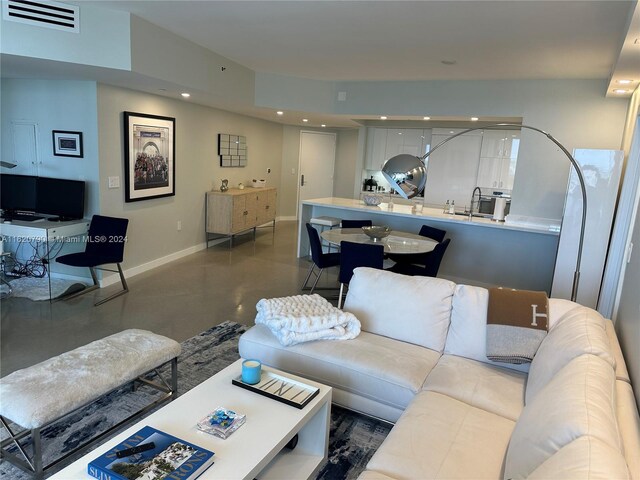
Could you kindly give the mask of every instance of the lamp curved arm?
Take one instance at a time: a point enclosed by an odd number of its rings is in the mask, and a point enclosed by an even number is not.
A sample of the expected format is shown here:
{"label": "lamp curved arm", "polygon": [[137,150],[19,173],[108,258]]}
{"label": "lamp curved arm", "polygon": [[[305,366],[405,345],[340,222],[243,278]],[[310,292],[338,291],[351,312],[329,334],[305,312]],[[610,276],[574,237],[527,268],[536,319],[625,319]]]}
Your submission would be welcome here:
{"label": "lamp curved arm", "polygon": [[587,211],[587,199],[586,188],[583,175],[580,166],[568,150],[556,139],[550,134],[540,129],[531,126],[513,123],[499,123],[466,129],[447,138],[430,149],[426,154],[421,157],[416,157],[422,162],[427,158],[435,151],[448,142],[457,137],[476,130],[493,129],[499,129],[505,127],[511,127],[535,131],[545,136],[557,146],[558,146],[568,159],[577,174],[581,190],[583,207],[582,211],[581,226],[577,256],[576,266],[573,279],[571,298],[572,301],[576,301],[580,275],[580,267],[584,241]]}

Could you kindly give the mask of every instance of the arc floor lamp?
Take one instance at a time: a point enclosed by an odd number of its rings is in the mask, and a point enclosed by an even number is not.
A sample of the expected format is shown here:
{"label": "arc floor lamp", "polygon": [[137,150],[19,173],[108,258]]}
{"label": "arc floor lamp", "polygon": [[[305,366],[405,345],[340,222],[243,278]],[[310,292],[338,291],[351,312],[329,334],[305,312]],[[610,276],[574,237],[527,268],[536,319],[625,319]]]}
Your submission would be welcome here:
{"label": "arc floor lamp", "polygon": [[426,167],[424,161],[436,150],[457,137],[476,130],[493,129],[501,129],[506,127],[532,130],[545,136],[561,149],[577,173],[581,189],[583,207],[576,265],[572,287],[571,300],[576,301],[580,275],[580,268],[584,239],[587,211],[587,200],[585,183],[582,172],[576,160],[562,144],[550,134],[535,127],[512,123],[500,123],[466,129],[451,136],[436,145],[421,157],[405,154],[395,156],[387,160],[382,169],[382,174],[396,192],[404,198],[409,199],[414,197],[424,190],[427,177]]}

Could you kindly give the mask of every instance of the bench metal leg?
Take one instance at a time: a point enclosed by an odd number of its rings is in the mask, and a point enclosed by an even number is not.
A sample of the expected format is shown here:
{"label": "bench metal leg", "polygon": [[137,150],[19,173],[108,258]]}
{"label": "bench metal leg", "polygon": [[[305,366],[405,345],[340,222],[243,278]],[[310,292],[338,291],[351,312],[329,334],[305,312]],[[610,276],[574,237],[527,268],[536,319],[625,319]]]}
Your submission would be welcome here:
{"label": "bench metal leg", "polygon": [[172,400],[178,397],[178,369],[177,371],[178,366],[177,357],[171,360],[171,386],[173,394],[173,396]]}

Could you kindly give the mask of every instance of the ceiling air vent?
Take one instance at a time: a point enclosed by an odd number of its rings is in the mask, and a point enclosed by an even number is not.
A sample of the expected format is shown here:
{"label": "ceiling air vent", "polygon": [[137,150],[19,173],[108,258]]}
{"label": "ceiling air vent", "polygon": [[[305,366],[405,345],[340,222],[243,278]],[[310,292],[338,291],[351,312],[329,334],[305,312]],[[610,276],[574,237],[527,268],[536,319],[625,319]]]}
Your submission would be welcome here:
{"label": "ceiling air vent", "polygon": [[3,19],[9,21],[78,33],[79,31],[79,7],[62,3],[51,1],[23,0],[4,0],[2,4]]}

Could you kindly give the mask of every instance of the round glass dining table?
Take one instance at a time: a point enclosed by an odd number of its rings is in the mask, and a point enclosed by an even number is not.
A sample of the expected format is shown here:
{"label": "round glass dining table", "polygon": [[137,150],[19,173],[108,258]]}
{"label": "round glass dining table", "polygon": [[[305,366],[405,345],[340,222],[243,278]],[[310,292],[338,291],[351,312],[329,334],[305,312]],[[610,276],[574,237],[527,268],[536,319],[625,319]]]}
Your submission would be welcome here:
{"label": "round glass dining table", "polygon": [[426,253],[432,251],[438,243],[426,237],[415,234],[399,231],[392,230],[389,236],[379,240],[375,241],[368,236],[359,228],[334,228],[336,229],[326,230],[321,233],[322,238],[331,244],[339,246],[341,241],[347,241],[357,243],[377,245],[383,245],[385,253],[406,254]]}

